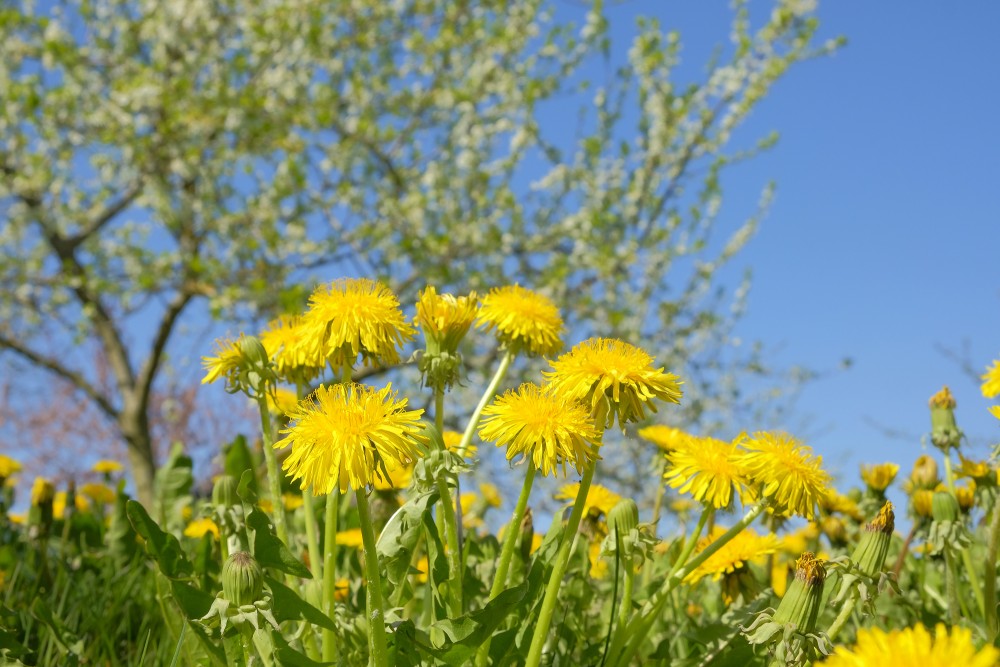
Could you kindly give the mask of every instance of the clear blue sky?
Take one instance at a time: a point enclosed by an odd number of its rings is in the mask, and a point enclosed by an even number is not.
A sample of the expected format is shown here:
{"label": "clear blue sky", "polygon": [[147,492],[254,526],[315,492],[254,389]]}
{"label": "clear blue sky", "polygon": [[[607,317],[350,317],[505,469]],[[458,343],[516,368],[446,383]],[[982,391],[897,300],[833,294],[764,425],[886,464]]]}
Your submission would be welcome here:
{"label": "clear blue sky", "polygon": [[[845,36],[849,43],[833,56],[799,65],[772,90],[739,135],[747,139],[778,129],[782,137],[776,149],[731,173],[724,185],[727,197],[723,212],[734,223],[751,210],[765,181],[775,179],[779,192],[769,217],[734,268],[752,267],[754,278],[748,313],[738,332],[779,350],[772,359],[829,371],[849,356],[854,366],[808,385],[798,402],[799,414],[813,417],[807,440],[847,482],[856,482],[859,462],[900,461],[906,471],[920,451],[919,436],[929,429],[927,399],[945,383],[957,395],[959,424],[975,441],[972,451],[981,458],[988,453],[987,442],[1000,442],[1000,425],[988,412],[977,385],[936,347],[962,348],[964,343],[978,372],[1000,354],[1000,75],[999,4],[992,2],[942,3],[836,1],[820,2],[821,38]],[[616,35],[629,33],[635,13],[657,14],[665,27],[681,30],[687,67],[700,67],[712,48],[728,39],[728,3],[663,0],[619,4],[609,9]],[[870,421],[911,434],[912,439],[891,438]],[[561,14],[583,13],[576,5],[559,2]]]}

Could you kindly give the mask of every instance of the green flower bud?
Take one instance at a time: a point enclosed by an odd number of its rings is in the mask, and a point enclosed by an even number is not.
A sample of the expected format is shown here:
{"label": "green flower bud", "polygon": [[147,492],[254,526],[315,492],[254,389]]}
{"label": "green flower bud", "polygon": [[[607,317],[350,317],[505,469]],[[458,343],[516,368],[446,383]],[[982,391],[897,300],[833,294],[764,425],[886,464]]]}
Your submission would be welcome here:
{"label": "green flower bud", "polygon": [[631,498],[623,498],[612,507],[608,515],[608,525],[613,530],[617,530],[619,536],[623,538],[633,530],[637,528],[639,517],[637,504]]}
{"label": "green flower bud", "polygon": [[244,551],[232,554],[223,565],[222,576],[223,593],[226,599],[236,606],[251,605],[260,598],[263,584],[263,571],[252,555]]}
{"label": "green flower bud", "polygon": [[937,464],[933,457],[926,455],[921,455],[916,460],[910,476],[910,480],[911,484],[914,489],[932,489],[940,483]]}
{"label": "green flower bud", "polygon": [[892,534],[894,530],[894,515],[892,503],[887,501],[874,519],[865,526],[859,543],[851,557],[851,561],[867,576],[874,577],[881,572],[888,553]]}
{"label": "green flower bud", "polygon": [[957,425],[954,414],[956,402],[949,389],[946,385],[942,390],[933,396],[930,400],[932,430],[931,439],[934,445],[946,452],[951,448],[958,448],[962,435]]}
{"label": "green flower bud", "polygon": [[212,501],[220,510],[235,506],[241,502],[237,492],[238,486],[238,482],[233,476],[227,475],[222,475],[217,478],[213,487],[212,496]]}
{"label": "green flower bud", "polygon": [[523,561],[527,562],[530,556],[534,536],[533,517],[531,507],[526,509],[519,528],[518,544],[521,557]]}
{"label": "green flower bud", "polygon": [[781,601],[774,615],[774,622],[783,625],[794,625],[798,633],[807,634],[814,631],[821,607],[826,571],[822,560],[817,559],[812,552],[804,552],[797,561],[795,577]]}
{"label": "green flower bud", "polygon": [[270,359],[265,348],[261,342],[257,337],[244,335],[238,341],[241,356],[245,365],[250,368],[264,368],[269,365]]}
{"label": "green flower bud", "polygon": [[939,522],[948,521],[957,521],[959,517],[960,509],[958,502],[954,496],[949,492],[945,491],[941,491],[934,494],[932,501],[932,515],[934,520]]}

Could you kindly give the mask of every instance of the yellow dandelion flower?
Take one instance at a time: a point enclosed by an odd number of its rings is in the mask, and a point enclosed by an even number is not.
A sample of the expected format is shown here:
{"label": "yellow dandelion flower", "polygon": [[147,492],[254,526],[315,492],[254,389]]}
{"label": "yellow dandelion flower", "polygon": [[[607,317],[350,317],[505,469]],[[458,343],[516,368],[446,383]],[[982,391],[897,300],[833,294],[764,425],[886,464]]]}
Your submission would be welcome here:
{"label": "yellow dandelion flower", "polygon": [[387,478],[376,478],[373,482],[374,488],[379,491],[397,491],[405,489],[411,485],[413,468],[412,465],[408,465],[389,471]]}
{"label": "yellow dandelion flower", "polygon": [[198,539],[202,538],[206,534],[211,533],[215,538],[219,538],[220,532],[216,523],[211,518],[201,518],[190,522],[183,532],[186,537]]}
{"label": "yellow dandelion flower", "polygon": [[91,468],[92,471],[100,474],[110,474],[124,471],[124,465],[117,461],[111,460],[99,460]]}
{"label": "yellow dandelion flower", "polygon": [[480,492],[488,507],[498,508],[502,505],[502,498],[498,488],[496,485],[489,483],[484,483],[480,485]]}
{"label": "yellow dandelion flower", "polygon": [[543,536],[536,533],[532,535],[532,543],[529,550],[529,555],[534,554],[540,547],[543,541]]}
{"label": "yellow dandelion flower", "polygon": [[[53,512],[53,517],[57,519],[61,519],[65,518],[65,512],[67,504],[68,494],[64,491],[59,491],[54,494],[52,502]],[[82,512],[90,508],[90,502],[79,494],[74,494],[74,506],[77,512]]]}
{"label": "yellow dandelion flower", "polygon": [[991,406],[990,405],[989,410],[992,415],[998,419],[1000,419],[1000,406]]}
{"label": "yellow dandelion flower", "polygon": [[225,339],[217,339],[215,342],[216,356],[208,357],[202,357],[202,366],[207,372],[200,384],[213,383],[220,378],[224,377],[228,379],[238,373],[243,361],[239,340]]}
{"label": "yellow dandelion flower", "polygon": [[592,541],[588,548],[588,558],[590,565],[589,573],[592,579],[603,579],[607,576],[609,568],[608,562],[601,557],[601,541]]}
{"label": "yellow dandelion flower", "polygon": [[414,568],[418,571],[416,578],[419,583],[426,583],[428,579],[429,564],[427,556],[423,555],[414,565]]}
{"label": "yellow dandelion flower", "polygon": [[574,400],[546,391],[534,384],[528,383],[521,385],[517,391],[508,391],[483,410],[484,417],[479,433],[481,439],[507,448],[506,456],[509,461],[520,455],[531,460],[531,464],[545,475],[553,473],[561,464],[564,474],[567,462],[581,473],[587,460],[597,457],[596,447],[600,446],[601,434],[593,423],[586,408]]}
{"label": "yellow dandelion flower", "polygon": [[557,307],[547,297],[517,285],[492,289],[483,299],[476,321],[478,326],[488,331],[496,330],[497,339],[515,354],[523,351],[530,355],[550,356],[559,352],[563,346],[561,338],[564,326]]}
{"label": "yellow dandelion flower", "polygon": [[955,491],[955,496],[960,508],[964,512],[968,512],[975,506],[975,500],[976,482],[972,480],[967,480],[966,484],[962,486],[956,486]]}
{"label": "yellow dandelion flower", "polygon": [[363,548],[363,543],[362,532],[360,528],[356,528],[343,531],[337,531],[335,540],[336,544],[345,546],[351,548]]}
{"label": "yellow dandelion flower", "polygon": [[335,589],[334,596],[336,601],[341,602],[345,602],[349,596],[350,582],[347,578],[338,578],[335,583]]}
{"label": "yellow dandelion flower", "polygon": [[959,451],[959,456],[961,464],[955,473],[959,477],[971,478],[975,480],[984,481],[992,478],[995,474],[993,466],[987,461],[977,461],[966,459]]}
{"label": "yellow dandelion flower", "polygon": [[825,513],[829,514],[838,513],[848,517],[858,522],[864,521],[865,517],[858,506],[856,502],[849,497],[831,489],[825,496],[821,496],[819,500],[819,506]]}
{"label": "yellow dandelion flower", "polygon": [[427,440],[421,433],[420,420],[423,410],[406,411],[407,399],[397,400],[390,384],[381,389],[353,383],[348,385],[321,386],[288,416],[292,425],[280,431],[288,435],[273,446],[277,449],[291,445],[291,453],[284,459],[283,467],[294,480],[301,480],[302,489],[311,486],[315,494],[329,494],[336,488],[345,493],[348,488],[362,489],[399,468],[413,463],[420,453],[418,446]]}
{"label": "yellow dandelion flower", "polygon": [[858,629],[856,644],[852,647],[838,646],[830,657],[821,664],[825,667],[881,667],[888,664],[897,667],[951,667],[958,664],[964,667],[995,667],[1000,661],[1000,650],[992,646],[977,649],[970,628],[952,627],[950,631],[944,624],[937,624],[933,637],[923,625],[918,623],[915,627],[885,631],[877,626]]}
{"label": "yellow dandelion flower", "polygon": [[663,425],[653,425],[638,430],[638,436],[655,444],[657,447],[665,452],[670,452],[681,446],[691,435],[680,429]]}
{"label": "yellow dandelion flower", "polygon": [[879,492],[883,492],[892,483],[899,471],[899,465],[890,462],[880,464],[862,465],[860,474],[862,479],[870,489]]}
{"label": "yellow dandelion flower", "polygon": [[612,426],[616,418],[623,429],[626,423],[640,421],[646,417],[646,407],[656,413],[654,398],[679,404],[682,393],[676,376],[653,367],[653,358],[641,349],[616,339],[593,338],[579,344],[550,364],[553,370],[543,373],[549,381],[550,391],[590,404],[592,412],[596,414],[601,403],[606,401],[608,408],[607,426]]}
{"label": "yellow dandelion flower", "polygon": [[427,286],[419,296],[416,306],[416,316],[414,321],[419,325],[424,334],[430,350],[432,340],[437,349],[454,353],[461,341],[467,333],[475,319],[478,307],[478,296],[474,291],[466,296],[457,297],[451,294],[438,294],[435,287]]}
{"label": "yellow dandelion flower", "polygon": [[925,518],[930,518],[932,514],[933,497],[935,492],[929,489],[918,489],[913,492],[911,496],[911,505],[914,512],[918,517]]}
{"label": "yellow dandelion flower", "polygon": [[486,507],[485,503],[480,495],[474,492],[466,492],[461,494],[460,499],[463,528],[472,529],[476,529],[485,526],[482,514]]}
{"label": "yellow dandelion flower", "polygon": [[47,479],[42,477],[37,477],[34,481],[31,493],[31,504],[35,506],[41,505],[46,503],[53,502],[56,493],[54,485]]}
{"label": "yellow dandelion flower", "polygon": [[303,506],[304,502],[302,495],[294,493],[289,493],[287,492],[282,494],[283,504],[286,510],[290,512],[295,510]]}
{"label": "yellow dandelion flower", "polygon": [[983,381],[981,387],[982,395],[987,398],[993,398],[1000,395],[1000,360],[996,360],[992,362],[992,366],[988,367],[984,375],[980,376]]}
{"label": "yellow dandelion flower", "polygon": [[815,506],[823,496],[827,495],[831,478],[821,467],[823,457],[812,455],[812,449],[786,434],[758,432],[751,438],[744,439],[741,443],[748,451],[741,455],[741,460],[752,483],[750,488],[755,494],[758,489],[766,497],[771,499],[774,512],[794,514],[811,520],[815,515]]}
{"label": "yellow dandelion flower", "polygon": [[19,462],[5,455],[0,454],[0,479],[5,479],[21,471],[22,468]]}
{"label": "yellow dandelion flower", "polygon": [[[762,536],[751,529],[744,529],[685,577],[684,581],[690,584],[706,577],[716,580],[727,574],[731,574],[748,563],[774,553],[781,547],[776,536],[770,533]],[[726,532],[727,528],[717,527],[710,534],[699,541],[696,553],[699,553]]]}
{"label": "yellow dandelion flower", "polygon": [[277,415],[286,415],[293,411],[299,401],[296,393],[284,387],[279,387],[272,393],[270,392],[265,395],[270,412]]}
{"label": "yellow dandelion flower", "polygon": [[[462,438],[462,434],[452,430],[445,430],[442,435],[443,441],[446,449],[451,452],[458,454],[458,446],[461,442]],[[471,443],[466,447],[465,458],[470,460],[474,458],[477,453],[478,449],[477,445]]]}
{"label": "yellow dandelion flower", "polygon": [[678,489],[680,493],[689,493],[696,500],[719,509],[730,507],[735,496],[739,496],[747,483],[746,473],[741,462],[741,456],[735,444],[708,437],[690,437],[677,449],[667,454],[668,465],[664,477],[672,488]]}
{"label": "yellow dandelion flower", "polygon": [[114,503],[117,497],[117,492],[104,484],[96,483],[86,483],[80,487],[79,492],[83,495],[89,498],[98,504],[109,504]]}
{"label": "yellow dandelion flower", "polygon": [[304,344],[309,353],[327,358],[332,366],[339,369],[345,364],[353,365],[360,354],[365,364],[397,364],[400,359],[399,351],[413,337],[415,330],[409,325],[400,309],[397,297],[381,283],[368,279],[342,279],[317,288],[309,298],[309,307],[302,320]]}
{"label": "yellow dandelion flower", "polygon": [[326,360],[319,349],[310,347],[306,329],[303,326],[303,317],[286,314],[269,323],[268,327],[259,336],[260,340],[273,364],[275,372],[281,377],[291,382],[299,381],[308,382],[319,376],[326,364]]}
{"label": "yellow dandelion flower", "polygon": [[[583,516],[591,515],[596,518],[602,515],[607,516],[611,509],[622,499],[620,495],[601,485],[592,483],[588,492],[583,511]],[[575,501],[580,489],[580,483],[571,483],[561,487],[555,496],[556,500],[565,500],[571,503]]]}
{"label": "yellow dandelion flower", "polygon": [[27,518],[26,514],[22,513],[9,513],[8,517],[12,523],[19,525],[25,525]]}

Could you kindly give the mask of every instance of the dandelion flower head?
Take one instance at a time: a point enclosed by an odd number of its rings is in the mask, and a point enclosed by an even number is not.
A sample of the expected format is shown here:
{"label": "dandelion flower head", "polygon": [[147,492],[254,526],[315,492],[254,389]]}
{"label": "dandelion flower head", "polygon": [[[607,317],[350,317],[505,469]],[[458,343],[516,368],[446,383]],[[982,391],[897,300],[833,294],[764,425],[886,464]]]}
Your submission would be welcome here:
{"label": "dandelion flower head", "polygon": [[593,413],[597,414],[602,403],[608,404],[607,425],[612,426],[616,418],[623,430],[626,423],[640,421],[646,417],[646,408],[656,413],[655,399],[679,404],[682,394],[678,377],[653,367],[653,358],[641,349],[617,339],[591,338],[579,344],[550,363],[553,371],[543,372],[549,383],[550,391],[589,403]]}
{"label": "dandelion flower head", "polygon": [[898,667],[951,667],[958,664],[964,667],[994,667],[1000,660],[1000,651],[990,645],[977,650],[970,629],[958,627],[948,628],[940,623],[936,626],[933,637],[923,625],[918,623],[915,627],[885,631],[877,626],[859,629],[854,647],[838,646],[830,657],[822,663],[823,667],[881,667],[886,664]]}
{"label": "dandelion flower head", "polygon": [[[692,571],[684,580],[688,583],[693,583],[705,577],[717,580],[727,574],[731,574],[750,562],[777,552],[781,545],[777,537],[770,533],[762,536],[751,529],[744,529]],[[699,541],[696,553],[699,553],[726,532],[726,528],[716,527],[711,533]]]}
{"label": "dandelion flower head", "polygon": [[991,366],[987,368],[985,374],[981,376],[982,382],[981,388],[982,394],[985,398],[993,398],[1000,395],[1000,360],[994,360]]}
{"label": "dandelion flower head", "polygon": [[651,442],[664,452],[670,452],[681,446],[691,436],[683,430],[669,426],[657,424],[645,427],[638,430],[638,436],[641,438]]}
{"label": "dandelion flower head", "polygon": [[880,464],[865,464],[861,465],[860,474],[862,479],[868,487],[876,491],[883,492],[893,482],[899,470],[899,464],[888,462]]}
{"label": "dandelion flower head", "polygon": [[[601,485],[595,483],[590,486],[584,505],[583,516],[591,516],[598,518],[602,515],[606,517],[612,508],[622,499],[620,495]],[[564,500],[574,502],[579,492],[580,486],[579,482],[561,486],[555,497],[558,500]]]}
{"label": "dandelion flower head", "polygon": [[260,340],[273,363],[275,372],[282,378],[291,382],[308,382],[318,377],[327,363],[316,347],[310,348],[301,316],[289,315],[282,315],[268,325],[260,335]]}
{"label": "dandelion flower head", "polygon": [[527,383],[496,398],[483,412],[484,418],[478,434],[482,439],[507,448],[506,455],[508,462],[518,456],[529,459],[532,465],[547,476],[562,466],[564,474],[567,462],[581,473],[587,460],[597,457],[596,447],[600,445],[601,434],[595,426],[586,407],[564,396],[545,391],[535,384]]}
{"label": "dandelion flower head", "polygon": [[326,358],[336,370],[347,364],[353,365],[360,354],[364,363],[396,364],[400,359],[399,353],[407,341],[412,339],[415,331],[401,312],[397,297],[381,283],[370,279],[341,279],[319,287],[309,297],[309,307],[303,318],[304,345],[309,352]]}
{"label": "dandelion flower head", "polygon": [[21,471],[22,468],[19,462],[5,455],[0,454],[0,479],[5,479]]}
{"label": "dandelion flower head", "polygon": [[822,469],[822,457],[813,455],[811,449],[789,435],[781,433],[758,432],[751,437],[744,437],[740,443],[746,450],[740,457],[751,483],[750,489],[754,494],[758,489],[764,497],[771,499],[774,514],[790,514],[812,519],[818,502],[829,493],[830,475]]}
{"label": "dandelion flower head", "polygon": [[300,480],[303,487],[311,486],[316,494],[328,494],[338,487],[344,493],[348,488],[363,489],[379,478],[386,479],[393,470],[412,464],[420,454],[419,447],[427,441],[422,434],[420,420],[423,410],[406,411],[407,399],[397,399],[390,385],[380,389],[353,383],[320,386],[313,395],[300,403],[288,416],[291,424],[281,431],[287,436],[273,446],[277,448],[292,446],[282,466],[294,480]]}
{"label": "dandelion flower head", "polygon": [[100,474],[109,474],[124,471],[124,466],[120,462],[112,460],[99,460],[91,468],[92,471]]}
{"label": "dandelion flower head", "polygon": [[190,522],[183,533],[186,537],[199,539],[207,534],[211,534],[218,539],[220,532],[217,524],[210,518],[201,518]]}
{"label": "dandelion flower head", "polygon": [[429,346],[434,342],[438,349],[454,352],[470,328],[477,313],[479,302],[478,295],[473,291],[469,295],[457,297],[451,294],[438,294],[435,287],[429,285],[420,293],[416,306],[416,322],[424,333]]}
{"label": "dandelion flower head", "polygon": [[514,354],[523,351],[530,355],[550,356],[559,352],[563,346],[561,338],[564,327],[563,321],[556,306],[547,297],[517,285],[493,288],[484,298],[476,320],[477,326],[487,331],[495,330],[498,340]]}
{"label": "dandelion flower head", "polygon": [[223,377],[227,379],[235,379],[243,363],[243,359],[239,340],[225,338],[215,340],[216,356],[202,357],[202,366],[207,372],[200,384],[210,384]]}
{"label": "dandelion flower head", "polygon": [[680,493],[689,493],[694,499],[718,509],[730,507],[735,496],[739,496],[747,483],[746,472],[741,462],[740,453],[735,444],[709,437],[695,437],[691,436],[679,447],[666,455],[668,462],[664,477],[672,488],[678,489]]}

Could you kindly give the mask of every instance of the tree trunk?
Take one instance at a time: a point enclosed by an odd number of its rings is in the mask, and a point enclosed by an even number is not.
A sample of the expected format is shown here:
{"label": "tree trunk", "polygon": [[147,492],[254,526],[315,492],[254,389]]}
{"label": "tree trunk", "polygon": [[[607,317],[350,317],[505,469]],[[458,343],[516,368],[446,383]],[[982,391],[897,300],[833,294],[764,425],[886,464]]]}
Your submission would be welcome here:
{"label": "tree trunk", "polygon": [[152,511],[155,485],[154,478],[156,466],[148,420],[145,415],[145,411],[130,410],[126,409],[119,414],[119,427],[126,441],[136,497],[148,510]]}

